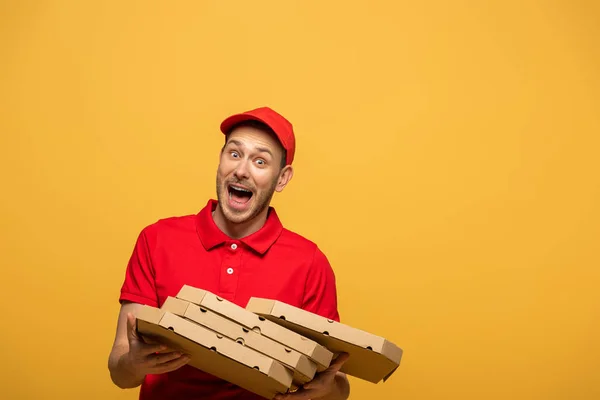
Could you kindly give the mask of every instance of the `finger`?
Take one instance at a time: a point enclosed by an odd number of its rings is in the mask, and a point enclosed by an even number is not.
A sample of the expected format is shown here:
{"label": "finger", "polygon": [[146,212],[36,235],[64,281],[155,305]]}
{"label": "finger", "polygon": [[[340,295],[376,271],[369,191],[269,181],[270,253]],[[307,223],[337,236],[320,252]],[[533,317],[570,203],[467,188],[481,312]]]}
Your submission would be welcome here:
{"label": "finger", "polygon": [[347,353],[340,353],[336,359],[334,361],[329,367],[328,369],[330,369],[336,372],[337,372],[341,369],[343,365],[349,358],[349,354]]}
{"label": "finger", "polygon": [[325,382],[329,379],[330,379],[329,376],[335,374],[335,372],[331,372],[327,370],[326,370],[316,376],[314,379],[307,383],[302,386],[303,389],[316,389],[323,386]]}
{"label": "finger", "polygon": [[321,384],[323,383],[314,380],[310,382],[304,385],[303,384],[303,389],[316,389],[323,385]]}
{"label": "finger", "polygon": [[303,384],[303,388],[306,389],[321,390],[323,386],[328,385],[330,381],[332,381],[343,365],[349,358],[349,353],[340,353],[338,356],[330,365],[326,370],[320,373],[312,380],[304,385]]}
{"label": "finger", "polygon": [[152,365],[156,366],[160,366],[160,365],[171,361],[180,358],[183,354],[180,352],[168,352],[166,353],[156,354],[148,356],[148,361],[152,363]]}
{"label": "finger", "polygon": [[150,337],[146,336],[142,336],[142,340],[147,344],[160,344],[159,342]]}
{"label": "finger", "polygon": [[[314,379],[307,383],[302,386],[305,389],[313,389],[318,388],[324,385],[333,380],[335,376],[340,370],[344,364],[348,359],[348,355],[344,355],[339,357],[324,371],[317,374]],[[345,352],[341,354],[346,354]]]}
{"label": "finger", "polygon": [[321,388],[327,385],[334,380],[335,375],[339,372],[343,364],[348,358],[347,354],[346,356],[339,356],[326,370],[322,372],[317,374],[312,380],[302,386],[305,389],[314,389],[321,390]]}
{"label": "finger", "polygon": [[316,390],[306,390],[302,389],[294,393],[282,394],[275,396],[274,400],[309,400],[318,398],[323,396],[325,393],[320,393]]}
{"label": "finger", "polygon": [[183,355],[175,359],[159,365],[151,369],[151,373],[158,374],[166,373],[174,371],[182,367],[188,363],[192,358],[188,355]]}
{"label": "finger", "polygon": [[[142,356],[148,356],[157,353],[164,352],[170,350],[168,347],[162,344],[151,344],[153,345],[143,343],[139,343],[136,350],[137,353]],[[169,353],[164,353],[167,354]]]}

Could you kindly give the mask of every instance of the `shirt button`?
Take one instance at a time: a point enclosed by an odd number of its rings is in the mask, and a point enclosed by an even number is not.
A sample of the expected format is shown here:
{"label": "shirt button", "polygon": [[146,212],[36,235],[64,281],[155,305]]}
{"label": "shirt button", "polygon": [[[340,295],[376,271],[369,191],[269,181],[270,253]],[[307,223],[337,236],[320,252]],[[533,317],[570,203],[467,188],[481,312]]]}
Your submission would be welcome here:
{"label": "shirt button", "polygon": [[231,248],[232,250],[236,250],[237,248],[237,244],[233,243],[231,246]]}
{"label": "shirt button", "polygon": [[231,267],[227,269],[227,273],[230,275],[233,274],[234,271],[233,268],[232,269]]}

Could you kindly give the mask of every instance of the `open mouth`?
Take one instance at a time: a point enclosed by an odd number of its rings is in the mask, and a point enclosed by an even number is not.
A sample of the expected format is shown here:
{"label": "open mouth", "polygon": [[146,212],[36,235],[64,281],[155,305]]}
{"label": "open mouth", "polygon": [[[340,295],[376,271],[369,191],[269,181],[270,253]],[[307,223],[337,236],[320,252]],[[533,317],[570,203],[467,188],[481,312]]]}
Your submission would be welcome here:
{"label": "open mouth", "polygon": [[228,187],[229,199],[234,202],[240,204],[245,204],[249,202],[253,195],[253,193],[251,190],[239,185],[230,184]]}

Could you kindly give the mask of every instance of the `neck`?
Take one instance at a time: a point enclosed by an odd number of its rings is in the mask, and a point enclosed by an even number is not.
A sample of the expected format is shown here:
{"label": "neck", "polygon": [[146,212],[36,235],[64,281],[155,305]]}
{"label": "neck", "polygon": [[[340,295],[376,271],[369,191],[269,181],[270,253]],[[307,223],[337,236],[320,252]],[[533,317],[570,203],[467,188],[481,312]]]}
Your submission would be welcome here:
{"label": "neck", "polygon": [[224,215],[219,204],[212,214],[214,222],[220,230],[232,239],[240,239],[250,235],[262,228],[266,221],[268,213],[268,207],[267,207],[257,215],[250,220],[239,223],[235,223],[228,220]]}

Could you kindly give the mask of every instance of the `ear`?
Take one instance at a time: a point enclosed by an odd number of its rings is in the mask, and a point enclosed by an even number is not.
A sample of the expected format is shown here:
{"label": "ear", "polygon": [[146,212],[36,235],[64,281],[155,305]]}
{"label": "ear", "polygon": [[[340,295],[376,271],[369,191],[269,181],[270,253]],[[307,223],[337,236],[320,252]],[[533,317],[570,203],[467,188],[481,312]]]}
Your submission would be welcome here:
{"label": "ear", "polygon": [[293,167],[290,165],[286,165],[282,170],[279,175],[278,181],[275,189],[277,192],[281,192],[293,177]]}

